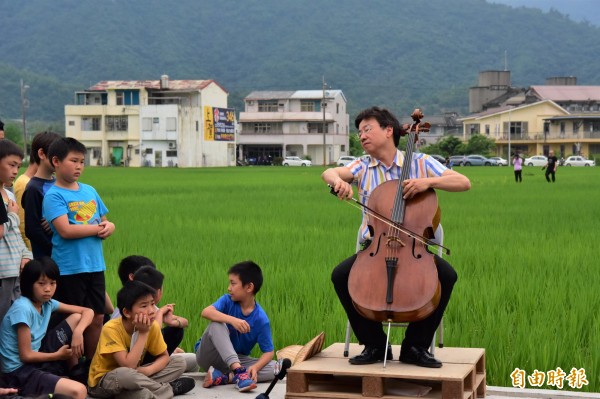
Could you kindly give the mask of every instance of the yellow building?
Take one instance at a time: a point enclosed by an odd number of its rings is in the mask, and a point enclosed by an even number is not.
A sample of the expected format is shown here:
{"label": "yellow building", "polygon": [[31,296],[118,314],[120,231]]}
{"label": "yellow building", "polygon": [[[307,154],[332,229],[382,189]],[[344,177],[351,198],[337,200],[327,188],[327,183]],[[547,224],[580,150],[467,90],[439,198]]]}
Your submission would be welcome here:
{"label": "yellow building", "polygon": [[483,105],[484,110],[460,119],[463,124],[463,140],[468,141],[473,134],[481,134],[496,141],[496,152],[498,156],[509,157],[514,151],[526,156],[539,155],[547,155],[552,149],[557,156],[566,158],[571,155],[582,155],[589,158],[600,154],[600,86],[580,86],[569,84],[547,84],[549,85],[532,86],[525,90],[512,89],[497,98],[501,101],[493,100],[486,104],[497,104],[489,108]]}

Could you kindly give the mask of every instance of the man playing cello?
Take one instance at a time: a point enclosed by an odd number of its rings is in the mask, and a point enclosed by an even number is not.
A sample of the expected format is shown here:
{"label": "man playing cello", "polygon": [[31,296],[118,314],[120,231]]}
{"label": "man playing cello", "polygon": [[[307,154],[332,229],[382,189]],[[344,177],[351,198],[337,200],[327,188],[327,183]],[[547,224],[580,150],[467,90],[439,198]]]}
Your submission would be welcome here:
{"label": "man playing cello", "polygon": [[[323,172],[322,178],[332,189],[340,199],[350,199],[354,194],[350,183],[356,183],[361,204],[368,205],[368,199],[373,190],[385,181],[400,179],[405,153],[397,149],[400,137],[406,133],[395,116],[389,110],[373,107],[359,113],[355,120],[361,146],[368,155],[360,158],[345,166],[330,168]],[[436,255],[434,259],[441,288],[441,294],[437,308],[428,316],[421,320],[409,323],[401,348],[400,361],[418,366],[438,368],[442,366],[441,362],[433,357],[428,348],[441,321],[457,277],[456,273],[449,263]],[[361,354],[353,357],[348,361],[352,364],[369,364],[383,361],[387,351],[387,359],[392,359],[391,347],[386,348],[386,338],[381,322],[365,318],[355,309],[348,287],[349,274],[358,255],[355,254],[339,264],[332,272],[332,281],[340,302],[344,308],[356,337],[365,347]],[[409,200],[417,194],[432,188],[453,192],[470,190],[470,182],[468,178],[444,166],[428,155],[417,153],[413,153],[409,178],[401,182],[403,199]],[[364,250],[370,243],[372,232],[369,231],[367,211],[363,209],[363,216],[359,231],[359,240]]]}

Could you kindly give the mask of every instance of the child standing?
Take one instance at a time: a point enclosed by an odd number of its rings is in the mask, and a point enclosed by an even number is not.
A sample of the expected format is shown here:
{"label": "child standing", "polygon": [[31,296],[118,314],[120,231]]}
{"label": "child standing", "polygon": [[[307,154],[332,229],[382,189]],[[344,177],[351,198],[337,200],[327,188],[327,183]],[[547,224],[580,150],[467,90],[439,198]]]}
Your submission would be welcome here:
{"label": "child standing", "polygon": [[[273,359],[274,349],[268,317],[255,298],[263,283],[262,271],[258,265],[250,260],[233,265],[228,271],[229,277],[228,292],[202,311],[201,316],[211,321],[197,345],[196,356],[198,365],[207,371],[203,386],[208,388],[229,383],[235,383],[239,391],[248,391],[256,388],[256,382],[270,381],[273,377],[275,363]],[[263,354],[257,359],[248,356],[257,342]]]}
{"label": "child standing", "polygon": [[[117,294],[117,304],[122,316],[109,321],[103,326],[98,346],[91,364],[88,385],[88,391],[91,396],[105,398],[122,395],[127,392],[133,397],[167,399],[190,391],[195,386],[193,378],[179,378],[185,370],[185,360],[180,357],[169,357],[159,326],[155,321],[154,289],[136,280],[125,284]],[[157,357],[152,364],[142,364],[142,360],[146,352]]]}
{"label": "child standing", "polygon": [[[38,163],[36,163],[33,157],[33,150],[32,150],[29,157],[29,163],[25,171],[18,177],[16,179],[13,186],[13,190],[16,198],[17,204],[20,206],[18,214],[20,219],[19,231],[20,230],[23,239],[28,249],[31,250],[31,245],[28,239],[25,234],[25,223],[24,208],[22,204],[22,198],[26,187],[31,178],[35,175],[38,167]],[[32,142],[32,147],[35,140],[35,136]]]}
{"label": "child standing", "polygon": [[31,156],[30,164],[36,165],[36,172],[26,185],[20,205],[24,208],[25,220],[23,221],[25,230],[25,234],[30,241],[33,254],[35,258],[52,255],[51,231],[48,225],[42,217],[42,204],[44,196],[49,189],[55,182],[53,175],[54,169],[48,157],[48,153],[50,145],[61,136],[53,132],[43,132],[37,134],[32,141]]}
{"label": "child standing", "polygon": [[[0,190],[4,206],[9,220],[2,226],[3,236],[0,240],[0,321],[4,316],[12,303],[20,295],[19,280],[19,274],[22,266],[34,257],[26,246],[19,230],[20,219],[17,213],[19,208],[16,202],[16,198],[12,192],[2,187]],[[17,175],[23,159],[23,151],[11,141],[6,139],[0,139],[0,184],[10,186]]]}
{"label": "child standing", "polygon": [[[85,399],[87,390],[83,384],[66,378],[62,378],[46,370],[58,371],[61,375],[77,362],[78,358],[83,355],[83,332],[94,316],[91,309],[61,303],[53,299],[59,272],[56,262],[47,257],[30,261],[21,273],[21,282],[22,296],[15,301],[2,321],[0,332],[0,357],[6,384],[11,387],[18,388],[21,395],[26,396],[54,393],[64,394],[77,399]],[[56,311],[70,315],[55,328],[47,331],[51,313]],[[66,361],[65,365],[56,363]]]}
{"label": "child standing", "polygon": [[115,229],[114,224],[108,221],[106,215],[108,211],[95,188],[77,181],[84,169],[86,149],[83,144],[72,138],[60,138],[51,144],[48,151],[48,156],[56,174],[56,182],[47,192],[43,200],[43,218],[49,222],[53,233],[52,240],[52,257],[59,266],[61,273],[56,294],[57,299],[65,303],[76,304],[91,308],[95,315],[90,327],[86,331],[86,342],[85,353],[88,360],[93,357],[102,327],[105,310],[105,265],[102,248],[102,240],[111,236]]}

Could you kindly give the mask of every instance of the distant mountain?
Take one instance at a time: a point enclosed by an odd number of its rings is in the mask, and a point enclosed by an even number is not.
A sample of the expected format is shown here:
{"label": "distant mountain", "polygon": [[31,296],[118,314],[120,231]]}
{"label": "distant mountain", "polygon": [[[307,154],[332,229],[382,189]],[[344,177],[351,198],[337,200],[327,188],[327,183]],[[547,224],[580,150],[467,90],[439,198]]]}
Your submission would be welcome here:
{"label": "distant mountain", "polygon": [[345,91],[351,116],[360,109],[375,104],[390,107],[400,116],[409,114],[415,106],[421,106],[428,115],[445,111],[467,112],[469,87],[476,85],[479,70],[504,69],[506,54],[514,85],[542,84],[549,76],[577,76],[579,84],[600,84],[598,61],[600,28],[571,20],[557,11],[549,12],[528,8],[513,8],[480,0],[302,0],[180,0],[173,2],[154,0],[30,0],[16,1],[0,0],[0,118],[20,117],[19,79],[23,78],[29,86],[30,118],[62,119],[63,104],[72,102],[74,89],[83,89],[100,80],[135,79],[157,79],[164,73],[175,79],[214,79],[230,92],[230,106],[241,108],[243,97],[254,90],[320,89],[323,75],[331,87]]}
{"label": "distant mountain", "polygon": [[587,22],[600,27],[600,2],[597,0],[487,0],[488,2],[493,3],[505,4],[514,7],[522,7],[537,8],[546,12],[555,10],[565,15],[578,22]]}

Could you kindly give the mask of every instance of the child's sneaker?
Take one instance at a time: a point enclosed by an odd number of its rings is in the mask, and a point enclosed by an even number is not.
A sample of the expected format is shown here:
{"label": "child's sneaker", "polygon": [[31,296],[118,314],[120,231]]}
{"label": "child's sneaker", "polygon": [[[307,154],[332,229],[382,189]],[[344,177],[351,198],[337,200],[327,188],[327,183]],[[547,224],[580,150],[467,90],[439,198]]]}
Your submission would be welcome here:
{"label": "child's sneaker", "polygon": [[257,385],[247,372],[245,367],[239,367],[234,371],[234,375],[232,379],[232,383],[235,383],[237,388],[240,392],[244,392],[249,391],[257,387]]}
{"label": "child's sneaker", "polygon": [[229,381],[228,375],[224,375],[223,373],[211,366],[207,372],[203,384],[203,388],[208,388],[219,385],[226,385]]}
{"label": "child's sneaker", "polygon": [[184,394],[192,390],[195,386],[195,382],[193,378],[186,377],[182,377],[170,382],[173,391],[173,395],[176,396]]}

